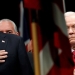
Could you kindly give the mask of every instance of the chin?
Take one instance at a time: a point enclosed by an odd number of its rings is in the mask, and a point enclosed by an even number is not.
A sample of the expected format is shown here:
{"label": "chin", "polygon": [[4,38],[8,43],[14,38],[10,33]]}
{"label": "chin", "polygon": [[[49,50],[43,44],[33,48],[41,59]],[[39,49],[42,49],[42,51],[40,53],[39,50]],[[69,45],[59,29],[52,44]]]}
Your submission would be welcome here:
{"label": "chin", "polygon": [[71,46],[72,45],[75,45],[75,41],[70,41]]}

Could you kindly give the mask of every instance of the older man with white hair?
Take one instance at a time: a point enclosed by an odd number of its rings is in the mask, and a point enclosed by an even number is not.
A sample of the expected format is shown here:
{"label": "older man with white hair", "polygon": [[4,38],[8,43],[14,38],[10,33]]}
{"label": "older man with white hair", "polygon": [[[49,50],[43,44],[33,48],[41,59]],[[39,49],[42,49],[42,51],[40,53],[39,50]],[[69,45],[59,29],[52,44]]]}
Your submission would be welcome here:
{"label": "older man with white hair", "polygon": [[[11,20],[9,19],[3,19],[1,20],[0,21],[0,32],[5,33],[18,35],[19,37],[19,32],[18,32],[16,24]],[[0,50],[0,63],[1,63],[5,62],[4,58],[7,58],[7,52],[3,51],[5,50]],[[31,52],[27,52],[27,53],[29,57],[30,63],[31,61],[32,69],[33,67],[33,57]],[[30,42],[28,46],[28,49],[31,47],[29,46],[31,42]]]}
{"label": "older man with white hair", "polygon": [[71,47],[71,51],[73,54],[74,67],[73,75],[75,75],[75,12],[70,11],[68,12],[67,12],[64,14],[66,23],[68,34],[69,39]]}

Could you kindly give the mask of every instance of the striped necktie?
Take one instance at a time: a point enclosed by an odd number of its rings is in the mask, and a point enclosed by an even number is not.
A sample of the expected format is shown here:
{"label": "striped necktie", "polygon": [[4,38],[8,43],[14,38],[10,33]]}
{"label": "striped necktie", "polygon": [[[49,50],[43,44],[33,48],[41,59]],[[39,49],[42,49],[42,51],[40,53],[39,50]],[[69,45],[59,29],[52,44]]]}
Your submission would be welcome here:
{"label": "striped necktie", "polygon": [[75,75],[75,49],[73,52],[73,56],[74,68],[73,75]]}
{"label": "striped necktie", "polygon": [[73,52],[73,60],[75,64],[75,49]]}

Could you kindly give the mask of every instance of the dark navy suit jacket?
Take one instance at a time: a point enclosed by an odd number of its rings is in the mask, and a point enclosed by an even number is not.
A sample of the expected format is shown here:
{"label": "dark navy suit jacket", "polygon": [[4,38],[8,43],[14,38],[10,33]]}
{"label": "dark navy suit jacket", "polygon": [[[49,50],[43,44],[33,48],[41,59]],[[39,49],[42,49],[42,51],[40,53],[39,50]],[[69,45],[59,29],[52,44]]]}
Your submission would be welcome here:
{"label": "dark navy suit jacket", "polygon": [[19,36],[18,36],[11,34],[6,34],[0,33],[0,50],[2,50],[2,49],[7,51],[8,53],[8,57],[6,58],[4,63],[0,63],[0,75],[33,75],[33,71],[30,64],[27,54],[26,49],[25,51],[25,46],[21,37]]}

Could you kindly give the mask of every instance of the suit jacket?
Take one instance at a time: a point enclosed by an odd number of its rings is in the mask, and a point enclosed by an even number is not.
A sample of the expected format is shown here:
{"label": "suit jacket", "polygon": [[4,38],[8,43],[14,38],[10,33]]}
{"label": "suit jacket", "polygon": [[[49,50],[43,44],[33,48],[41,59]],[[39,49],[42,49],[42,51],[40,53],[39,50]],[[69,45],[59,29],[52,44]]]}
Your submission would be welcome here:
{"label": "suit jacket", "polygon": [[33,70],[34,72],[34,63],[33,56],[32,52],[27,52],[29,59],[30,62]]}
{"label": "suit jacket", "polygon": [[8,52],[8,56],[5,60],[5,63],[0,63],[0,75],[33,75],[33,72],[29,61],[27,53],[25,49],[25,46],[21,37],[19,36],[18,36],[11,34],[6,34],[0,33],[0,50],[2,50],[2,49],[7,51]]}

